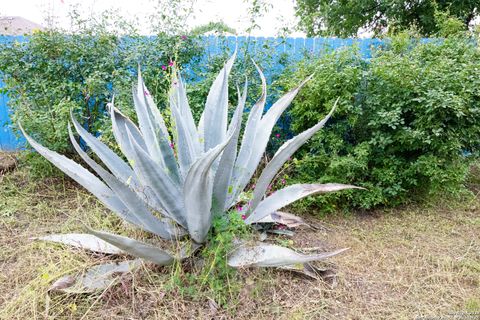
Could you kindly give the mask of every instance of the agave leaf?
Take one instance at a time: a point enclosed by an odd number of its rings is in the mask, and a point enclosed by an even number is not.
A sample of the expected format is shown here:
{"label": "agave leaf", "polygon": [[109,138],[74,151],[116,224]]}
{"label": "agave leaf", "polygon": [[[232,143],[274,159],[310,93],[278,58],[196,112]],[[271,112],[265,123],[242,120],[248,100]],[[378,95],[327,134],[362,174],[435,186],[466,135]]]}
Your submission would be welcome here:
{"label": "agave leaf", "polygon": [[[109,186],[118,198],[120,202],[117,207],[113,211],[121,218],[137,226],[141,226],[141,223],[136,216],[136,215],[131,213],[129,209],[125,204],[125,200],[124,202],[120,193],[116,190],[115,186],[121,182],[115,177],[92,159],[81,148],[75,139],[72,132],[70,124],[69,123],[68,129],[71,142],[77,152],[81,157]],[[116,179],[119,183],[115,183]]]}
{"label": "agave leaf", "polygon": [[239,102],[229,127],[229,133],[234,135],[225,148],[217,168],[215,172],[215,176],[213,190],[213,201],[214,211],[223,212],[225,209],[227,196],[230,189],[230,184],[235,161],[237,155],[238,141],[241,127],[242,117],[247,95],[248,82],[246,81],[244,86],[244,90],[242,95],[239,94]]}
{"label": "agave leaf", "polygon": [[124,182],[126,182],[132,177],[133,173],[132,169],[114,152],[110,149],[102,142],[82,127],[75,118],[71,109],[70,113],[73,124],[77,132],[82,139],[86,141],[88,145],[97,155],[112,173],[118,178]]}
{"label": "agave leaf", "polygon": [[173,80],[173,92],[175,105],[178,109],[181,116],[184,120],[185,126],[188,130],[189,136],[190,136],[197,156],[203,152],[203,148],[201,143],[199,137],[192,113],[189,105],[187,96],[186,92],[186,88],[180,73],[177,69],[175,72],[176,77]]}
{"label": "agave leaf", "polygon": [[336,107],[338,100],[337,98],[333,107],[324,119],[312,127],[306,130],[284,143],[278,150],[262,172],[260,178],[256,181],[256,186],[254,190],[253,197],[250,207],[253,211],[261,201],[271,182],[279,170],[290,157],[294,153],[309,139],[319,130],[322,128],[332,115]]}
{"label": "agave leaf", "polygon": [[[144,151],[147,152],[147,148],[139,130],[133,122],[132,122],[117,109],[113,107],[113,102],[111,109],[112,126],[113,132],[116,140],[125,156],[129,159],[133,159],[133,154],[134,152],[129,139],[128,132],[130,132],[131,136]],[[135,173],[133,171],[133,176],[127,180],[127,184],[132,188],[143,201],[156,210],[161,212],[165,212],[165,208],[161,204],[156,195],[150,189],[144,190],[141,185]],[[98,171],[97,172],[101,176],[102,176]],[[91,167],[95,170],[97,169]]]}
{"label": "agave leaf", "polygon": [[88,228],[88,232],[105,241],[121,249],[127,253],[133,256],[147,260],[156,264],[164,266],[172,264],[174,261],[174,257],[169,253],[163,250],[146,243],[137,240],[122,236],[100,231],[93,230]]}
{"label": "agave leaf", "polygon": [[183,191],[185,207],[187,227],[190,235],[195,242],[200,243],[204,242],[211,225],[212,217],[211,211],[212,199],[212,180],[210,174],[210,169],[215,161],[233,137],[233,133],[226,141],[207,152],[192,165],[186,177]]}
{"label": "agave leaf", "polygon": [[[153,158],[155,154],[161,158],[158,138],[169,140],[170,137],[162,116],[159,113],[158,109],[151,98],[150,92],[149,92],[144,83],[140,67],[139,65],[138,70],[137,88],[132,88],[134,101],[135,110],[138,118],[139,127],[147,145],[149,153]],[[152,101],[152,105],[148,103]],[[158,119],[159,121],[154,121]]]}
{"label": "agave leaf", "polygon": [[80,147],[73,136],[70,126],[68,128],[71,141],[77,152],[88,165],[94,169],[120,199],[125,206],[122,210],[116,212],[120,217],[144,230],[151,232],[165,239],[176,239],[185,235],[185,231],[180,228],[175,226],[172,222],[165,219],[160,220],[153,215],[146,206],[145,204],[133,190],[104,169],[89,157]]}
{"label": "agave leaf", "polygon": [[94,266],[77,275],[68,275],[56,280],[49,289],[49,291],[54,291],[73,294],[90,293],[106,289],[114,284],[120,277],[120,275],[131,272],[139,267],[142,263],[140,259],[124,261],[119,263],[111,262]]}
{"label": "agave leaf", "polygon": [[265,107],[267,90],[266,81],[265,77],[262,71],[254,61],[252,60],[260,76],[262,84],[262,94],[258,100],[250,110],[243,134],[241,145],[235,163],[231,181],[231,190],[228,194],[225,206],[227,210],[233,203],[243,189],[239,180],[243,176],[245,168],[246,168],[250,157],[251,156],[252,146],[255,142],[255,137],[257,130],[258,123],[260,122],[264,108]]}
{"label": "agave leaf", "polygon": [[122,250],[114,246],[95,236],[90,234],[71,233],[69,234],[57,234],[31,238],[34,240],[38,240],[59,243],[71,246],[88,250],[100,253],[109,254],[121,254],[124,252]]}
{"label": "agave leaf", "polygon": [[[181,114],[186,120],[192,138],[196,138],[196,141],[199,143],[198,136],[192,112],[188,102],[186,91],[186,87],[181,76],[179,72],[177,73],[178,93],[178,98]],[[200,144],[198,146],[198,152],[201,152]]]}
{"label": "agave leaf", "polygon": [[255,246],[242,246],[235,250],[228,258],[228,266],[239,268],[244,267],[279,267],[305,263],[322,260],[337,255],[349,249],[342,249],[331,252],[307,255],[298,253],[288,248],[269,244],[259,244]]}
{"label": "agave leaf", "polygon": [[176,183],[180,183],[180,177],[177,164],[175,158],[171,145],[170,138],[162,116],[161,115],[144,83],[139,68],[138,75],[138,88],[133,90],[133,98],[136,111],[138,118],[141,131],[147,146],[148,152],[151,158],[165,169],[171,177]]}
{"label": "agave leaf", "polygon": [[148,150],[140,131],[134,123],[123,114],[116,108],[112,105],[110,110],[111,116],[112,126],[112,130],[115,138],[122,152],[128,159],[132,159],[133,152],[128,136],[127,132],[129,131],[132,135],[132,136],[142,149],[146,151]]}
{"label": "agave leaf", "polygon": [[190,130],[186,121],[185,117],[181,115],[180,107],[179,107],[175,91],[173,91],[170,96],[170,103],[172,115],[174,119],[176,131],[175,142],[178,157],[178,161],[180,166],[180,170],[183,177],[187,175],[188,171],[192,164],[200,153],[200,144],[197,138],[192,137]]}
{"label": "agave leaf", "polygon": [[147,114],[151,119],[155,128],[155,131],[159,130],[162,135],[167,139],[169,139],[169,135],[168,130],[162,117],[153,99],[153,98],[145,84],[142,76],[140,66],[138,68],[138,73],[137,90],[136,88],[137,95],[141,102],[146,103],[145,108],[148,112]]}
{"label": "agave leaf", "polygon": [[111,175],[106,177],[105,181],[118,196],[128,209],[132,215],[136,218],[137,222],[132,222],[142,229],[153,233],[165,239],[172,240],[176,239],[185,235],[185,233],[180,227],[176,227],[170,220],[160,220],[152,214],[145,204],[134,191],[117,179]]}
{"label": "agave leaf", "polygon": [[166,211],[165,214],[183,227],[187,226],[183,212],[184,212],[184,206],[181,191],[176,184],[165,171],[154,162],[147,153],[143,151],[139,145],[130,136],[131,140],[130,140],[134,151],[133,166],[136,173],[144,187],[151,190],[161,202]]}
{"label": "agave leaf", "polygon": [[179,227],[176,227],[169,219],[165,220],[166,219],[161,220],[154,216],[145,205],[145,203],[138,197],[136,193],[123,183],[112,176],[110,176],[105,180],[106,182],[118,196],[138,222],[132,222],[142,229],[153,233],[165,239],[172,240],[177,239],[185,235],[184,230]]}
{"label": "agave leaf", "polygon": [[19,122],[18,126],[27,140],[34,149],[58,168],[94,195],[108,208],[115,212],[123,210],[125,206],[112,191],[112,190],[93,174],[83,167],[70,159],[46,148],[39,144],[28,135],[26,133]]}
{"label": "agave leaf", "polygon": [[100,165],[96,163],[93,159],[91,159],[88,155],[80,146],[76,140],[72,131],[70,123],[68,123],[67,130],[68,128],[69,137],[72,144],[77,153],[78,153],[85,162],[87,164],[104,180],[105,175],[106,176],[112,176],[112,174],[105,169]]}
{"label": "agave leaf", "polygon": [[287,107],[288,107],[299,91],[311,77],[310,77],[303,81],[300,85],[283,96],[276,102],[272,106],[257,124],[255,137],[254,139],[254,143],[251,147],[251,152],[245,167],[236,166],[239,173],[239,175],[235,189],[235,193],[232,199],[236,200],[241,191],[244,189],[252,177],[257,167],[266,148],[273,128],[278,119]]}
{"label": "agave leaf", "polygon": [[[249,79],[245,78],[243,92],[241,92],[239,87],[237,84],[237,95],[238,103],[228,127],[227,134],[227,136],[231,135],[233,131],[233,130],[237,129],[239,132],[241,128],[242,117],[246,101],[248,88],[248,80]],[[240,128],[237,127],[240,126]],[[238,143],[238,138],[237,141]]]}
{"label": "agave leaf", "polygon": [[297,184],[289,186],[275,192],[260,203],[254,211],[249,215],[245,221],[245,223],[249,224],[257,222],[273,212],[288,205],[289,204],[307,196],[319,193],[324,193],[338,191],[348,189],[363,189],[363,188],[350,185],[331,183],[325,184]]}
{"label": "agave leaf", "polygon": [[257,130],[257,126],[261,119],[265,105],[266,101],[267,90],[266,81],[265,77],[262,71],[255,62],[253,62],[260,76],[262,84],[262,92],[260,97],[254,105],[249,112],[248,118],[245,126],[238,158],[236,164],[237,166],[241,167],[245,167],[248,161],[251,152],[252,146],[255,141],[255,137]]}
{"label": "agave leaf", "polygon": [[234,53],[225,64],[214,81],[211,87],[208,95],[203,113],[204,131],[203,133],[204,137],[204,150],[207,151],[222,143],[226,138],[227,132],[228,110],[228,78],[236,56],[236,49]]}
{"label": "agave leaf", "polygon": [[257,223],[275,223],[285,225],[290,228],[295,228],[302,225],[307,225],[309,224],[305,223],[303,219],[297,216],[290,213],[280,211],[276,211],[272,213],[259,220]]}

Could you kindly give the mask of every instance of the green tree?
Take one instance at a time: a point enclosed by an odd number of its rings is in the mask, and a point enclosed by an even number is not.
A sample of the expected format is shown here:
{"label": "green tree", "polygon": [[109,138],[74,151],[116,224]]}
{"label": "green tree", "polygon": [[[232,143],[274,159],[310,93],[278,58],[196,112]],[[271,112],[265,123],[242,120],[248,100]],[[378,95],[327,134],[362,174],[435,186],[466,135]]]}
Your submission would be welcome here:
{"label": "green tree", "polygon": [[406,30],[414,26],[422,36],[430,36],[435,34],[439,31],[436,21],[436,12],[448,12],[450,16],[463,22],[465,29],[477,17],[480,4],[480,0],[426,0],[422,1],[416,0],[297,0],[296,7],[296,14],[299,18],[299,28],[306,32],[309,36],[326,35],[345,36],[355,36],[361,30],[373,31],[377,35],[387,32]]}

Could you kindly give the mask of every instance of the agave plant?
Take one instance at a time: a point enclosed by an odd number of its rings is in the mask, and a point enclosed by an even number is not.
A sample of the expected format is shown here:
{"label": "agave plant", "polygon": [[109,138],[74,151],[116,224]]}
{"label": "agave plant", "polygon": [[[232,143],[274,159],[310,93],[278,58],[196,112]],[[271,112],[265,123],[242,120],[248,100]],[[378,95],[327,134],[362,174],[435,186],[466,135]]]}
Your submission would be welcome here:
{"label": "agave plant", "polygon": [[[114,137],[127,161],[110,149],[96,137],[85,130],[71,113],[71,119],[74,129],[103,163],[97,163],[80,147],[69,124],[68,130],[72,144],[82,159],[96,174],[77,163],[40,145],[20,128],[33,148],[61,170],[93,194],[108,208],[129,224],[168,240],[184,243],[192,243],[197,247],[204,244],[212,227],[212,218],[226,214],[237,202],[240,195],[250,181],[261,160],[276,121],[289,105],[305,82],[283,96],[264,113],[266,98],[266,82],[262,71],[256,66],[262,82],[262,93],[257,102],[251,107],[242,136],[241,129],[247,94],[247,83],[238,95],[238,104],[229,122],[228,119],[228,77],[235,59],[235,52],[217,76],[209,92],[200,121],[196,125],[188,103],[185,86],[178,69],[174,73],[169,95],[170,109],[174,125],[172,136],[168,131],[163,118],[144,83],[139,69],[137,86],[133,90],[133,99],[138,120],[138,126],[115,108],[113,100],[109,105]],[[356,188],[350,185],[338,184],[297,184],[288,186],[265,198],[265,192],[278,171],[294,152],[322,127],[334,111],[334,106],[329,114],[319,123],[284,143],[265,167],[257,181],[244,221],[247,225],[278,221],[283,216],[277,210],[299,199],[314,194]],[[39,239],[63,243],[110,254],[126,254],[161,265],[169,265],[188,256],[185,249],[179,254],[133,239],[103,231],[90,230],[87,226],[87,233],[45,236]],[[344,250],[312,255],[304,255],[287,248],[268,244],[252,245],[242,244],[229,255],[229,264],[234,267],[257,266],[267,266],[291,268],[296,265],[307,266],[309,262],[326,258],[339,253]],[[95,269],[103,275],[118,271],[119,265],[103,265]],[[296,219],[291,214],[284,219]],[[88,280],[81,283],[86,288]]]}

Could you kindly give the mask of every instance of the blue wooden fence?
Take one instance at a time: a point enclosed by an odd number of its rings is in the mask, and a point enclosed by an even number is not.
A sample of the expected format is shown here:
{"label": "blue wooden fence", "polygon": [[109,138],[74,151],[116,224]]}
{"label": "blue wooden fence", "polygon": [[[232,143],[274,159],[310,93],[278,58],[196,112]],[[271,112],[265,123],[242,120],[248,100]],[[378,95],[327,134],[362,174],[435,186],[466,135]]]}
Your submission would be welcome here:
{"label": "blue wooden fence", "polygon": [[[348,46],[357,45],[362,56],[367,59],[371,57],[372,48],[379,46],[384,41],[377,39],[348,39],[326,38],[274,38],[254,37],[250,38],[242,37],[234,37],[220,38],[212,36],[205,37],[206,49],[203,59],[207,59],[212,56],[220,53],[221,48],[225,45],[232,49],[238,44],[241,48],[241,43],[249,42],[248,50],[253,53],[267,43],[275,50],[274,55],[278,55],[287,54],[292,62],[300,59],[306,55],[320,55],[329,50],[335,50],[342,47]],[[13,151],[22,149],[26,141],[22,138],[18,138],[12,130],[10,121],[7,95],[0,93],[0,150],[7,151]],[[0,38],[0,42],[29,41],[24,37],[8,37],[4,36]],[[268,82],[271,77],[271,70],[264,70]],[[0,80],[0,91],[4,84]]]}
{"label": "blue wooden fence", "polygon": [[[8,103],[8,98],[6,94],[0,94],[0,150],[7,151],[13,151],[20,148],[24,144],[23,139],[18,139],[13,133],[10,125]],[[0,88],[4,85],[0,80]]]}

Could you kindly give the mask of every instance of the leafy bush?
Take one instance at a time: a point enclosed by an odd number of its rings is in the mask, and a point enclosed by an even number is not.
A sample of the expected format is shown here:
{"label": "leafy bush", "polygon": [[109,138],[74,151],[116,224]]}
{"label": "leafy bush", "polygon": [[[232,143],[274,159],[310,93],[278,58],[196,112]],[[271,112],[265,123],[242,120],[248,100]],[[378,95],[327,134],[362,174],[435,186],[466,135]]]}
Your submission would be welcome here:
{"label": "leafy bush", "polygon": [[291,180],[328,182],[332,180],[352,183],[368,188],[369,192],[335,194],[320,198],[304,200],[301,207],[315,206],[327,210],[343,207],[371,208],[380,205],[393,206],[440,192],[455,194],[461,191],[469,161],[467,154],[477,154],[480,137],[480,52],[471,38],[455,37],[424,43],[403,33],[392,39],[390,43],[377,51],[374,57],[364,61],[357,53],[355,48],[335,52],[315,60],[304,61],[294,74],[286,74],[283,81],[287,85],[315,71],[314,77],[294,102],[291,112],[293,131],[298,132],[304,130],[320,119],[331,106],[335,97],[340,97],[339,107],[327,129],[316,135],[308,145],[299,152],[293,171]]}
{"label": "leafy bush", "polygon": [[[160,34],[154,37],[146,37],[130,33],[128,37],[99,24],[85,25],[71,35],[61,30],[38,31],[22,41],[2,44],[0,48],[0,69],[5,85],[4,89],[10,98],[9,105],[12,111],[12,123],[21,120],[26,129],[36,133],[36,138],[53,150],[71,155],[73,151],[66,132],[70,109],[75,110],[84,126],[93,132],[101,133],[108,119],[105,115],[105,106],[114,94],[117,106],[128,114],[132,114],[131,84],[135,77],[137,65],[141,63],[144,76],[151,84],[152,94],[161,105],[166,105],[170,71],[173,63],[182,64],[193,61],[203,49],[195,37],[175,36]],[[35,154],[29,154],[29,157],[39,158],[32,162],[34,172],[45,174],[45,163]],[[108,141],[112,136],[108,132],[101,137]]]}

